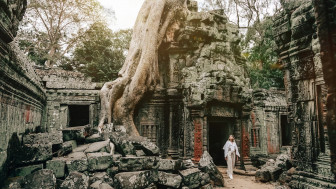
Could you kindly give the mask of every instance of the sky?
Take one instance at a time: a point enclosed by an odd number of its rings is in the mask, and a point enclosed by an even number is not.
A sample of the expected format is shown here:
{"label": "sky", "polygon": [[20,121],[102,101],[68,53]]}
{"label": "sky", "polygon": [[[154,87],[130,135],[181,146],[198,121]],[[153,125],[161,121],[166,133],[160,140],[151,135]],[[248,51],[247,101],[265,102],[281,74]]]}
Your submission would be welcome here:
{"label": "sky", "polygon": [[[112,9],[115,13],[115,20],[111,23],[110,28],[115,31],[122,29],[124,29],[133,28],[138,13],[144,1],[145,0],[98,0],[102,5],[103,6],[108,9]],[[203,0],[199,0],[197,1],[201,1]]]}

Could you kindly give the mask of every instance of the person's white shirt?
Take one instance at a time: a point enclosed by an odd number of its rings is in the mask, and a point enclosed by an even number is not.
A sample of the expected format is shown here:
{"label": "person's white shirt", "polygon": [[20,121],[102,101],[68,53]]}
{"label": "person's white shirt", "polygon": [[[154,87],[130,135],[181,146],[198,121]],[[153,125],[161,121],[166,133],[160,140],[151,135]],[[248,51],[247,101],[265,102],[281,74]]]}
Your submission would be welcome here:
{"label": "person's white shirt", "polygon": [[228,155],[229,151],[235,151],[236,154],[239,158],[240,156],[238,149],[238,148],[235,142],[232,142],[228,140],[224,146],[223,149],[224,149],[225,157],[225,159]]}

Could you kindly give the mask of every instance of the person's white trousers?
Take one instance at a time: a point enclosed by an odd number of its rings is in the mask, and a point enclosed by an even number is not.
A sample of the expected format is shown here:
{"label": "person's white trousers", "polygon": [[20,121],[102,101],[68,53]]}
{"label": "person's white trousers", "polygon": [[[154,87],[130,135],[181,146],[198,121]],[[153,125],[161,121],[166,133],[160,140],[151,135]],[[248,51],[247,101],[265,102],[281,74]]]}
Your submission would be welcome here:
{"label": "person's white trousers", "polygon": [[227,173],[228,175],[232,180],[233,176],[233,171],[235,164],[235,155],[234,151],[229,151],[228,153],[227,162],[228,167],[227,169]]}

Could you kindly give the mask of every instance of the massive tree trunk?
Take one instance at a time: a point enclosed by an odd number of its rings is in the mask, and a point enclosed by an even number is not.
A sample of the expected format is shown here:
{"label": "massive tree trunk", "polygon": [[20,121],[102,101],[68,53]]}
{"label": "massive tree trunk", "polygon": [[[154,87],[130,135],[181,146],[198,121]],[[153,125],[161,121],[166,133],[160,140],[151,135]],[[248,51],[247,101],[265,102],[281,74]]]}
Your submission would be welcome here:
{"label": "massive tree trunk", "polygon": [[133,34],[129,51],[124,64],[119,73],[119,77],[114,81],[106,83],[101,91],[101,98],[102,108],[99,126],[101,128],[107,118],[109,123],[111,122],[111,115],[114,121],[123,124],[130,135],[139,135],[139,133],[134,125],[133,118],[134,109],[145,93],[153,91],[159,81],[158,50],[162,42],[167,40],[167,35],[173,34],[183,20],[187,12],[187,0],[146,0],[142,6],[133,29]]}

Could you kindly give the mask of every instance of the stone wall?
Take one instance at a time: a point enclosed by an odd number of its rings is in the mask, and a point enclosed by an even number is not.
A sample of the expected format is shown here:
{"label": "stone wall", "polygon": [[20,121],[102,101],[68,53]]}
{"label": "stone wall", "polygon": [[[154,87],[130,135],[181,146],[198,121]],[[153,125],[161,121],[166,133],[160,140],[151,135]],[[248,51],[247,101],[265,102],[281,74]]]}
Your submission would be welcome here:
{"label": "stone wall", "polygon": [[288,141],[283,141],[285,137],[281,137],[289,133],[282,132],[282,127],[289,128],[287,120],[287,104],[285,96],[285,91],[274,89],[267,90],[263,89],[253,90],[253,109],[251,113],[252,127],[249,128],[251,143],[251,155],[263,155],[276,154],[281,152],[282,144],[286,144],[290,147],[290,143],[285,143]]}
{"label": "stone wall", "polygon": [[21,140],[22,134],[28,131],[44,130],[42,123],[46,100],[46,96],[39,79],[35,73],[31,65],[32,65],[25,56],[19,49],[13,40],[16,34],[20,19],[21,20],[27,5],[27,1],[23,0],[16,1],[0,1],[0,13],[1,17],[0,24],[0,54],[1,58],[0,67],[0,186],[8,169],[13,160],[13,154],[16,147],[17,141]]}
{"label": "stone wall", "polygon": [[91,82],[91,78],[85,77],[84,74],[55,68],[53,69],[42,69],[36,68],[36,72],[41,79],[46,90],[47,98],[46,119],[46,123],[48,132],[56,131],[57,130],[66,128],[70,126],[83,126],[81,125],[71,125],[71,120],[76,118],[71,116],[71,111],[74,106],[86,108],[88,112],[87,115],[82,112],[77,113],[84,117],[88,117],[88,124],[95,127],[98,123],[98,114],[100,106],[99,99],[99,84]]}
{"label": "stone wall", "polygon": [[285,68],[285,83],[286,87],[289,112],[289,119],[293,131],[292,144],[293,146],[292,155],[299,171],[292,178],[291,187],[296,188],[307,187],[313,185],[316,187],[326,187],[325,183],[330,182],[334,183],[334,176],[331,172],[330,162],[335,158],[330,158],[330,143],[335,136],[326,134],[335,127],[328,125],[327,110],[329,115],[333,110],[332,106],[328,108],[327,95],[330,100],[330,83],[335,83],[333,78],[332,82],[327,83],[331,76],[327,76],[330,70],[325,68],[328,64],[325,59],[326,50],[329,46],[323,37],[320,32],[321,30],[326,31],[330,26],[325,25],[321,26],[320,18],[315,16],[326,10],[319,10],[320,6],[326,6],[323,2],[314,7],[313,1],[287,1],[283,3],[284,9],[274,20],[276,27],[276,41],[278,45],[278,53]]}

